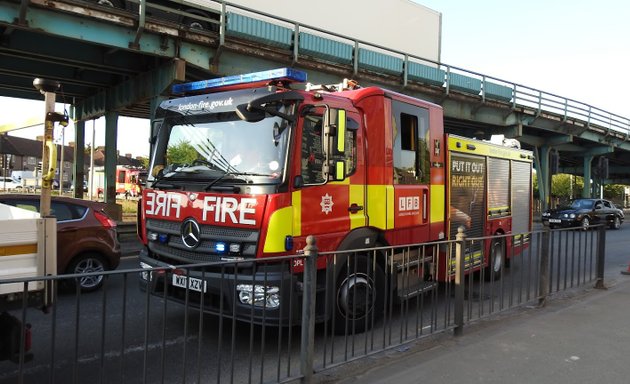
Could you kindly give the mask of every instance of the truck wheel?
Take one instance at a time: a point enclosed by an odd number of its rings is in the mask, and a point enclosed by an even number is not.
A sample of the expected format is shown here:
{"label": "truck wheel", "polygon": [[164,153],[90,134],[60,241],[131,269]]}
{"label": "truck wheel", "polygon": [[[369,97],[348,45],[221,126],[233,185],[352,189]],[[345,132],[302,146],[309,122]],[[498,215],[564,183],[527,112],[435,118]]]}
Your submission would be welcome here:
{"label": "truck wheel", "polygon": [[369,265],[367,257],[359,257],[355,259],[350,259],[347,265],[337,278],[335,299],[334,303],[335,307],[334,318],[336,334],[355,333],[362,333],[372,325],[372,321],[379,319],[383,312],[385,289],[385,277],[382,268],[377,264],[375,268]]}
{"label": "truck wheel", "polygon": [[[67,274],[81,274],[106,271],[108,268],[107,264],[101,256],[95,253],[86,253],[78,256],[71,262],[67,270]],[[73,280],[72,279],[68,280],[70,284],[74,285],[78,284],[82,292],[89,292],[97,290],[103,285],[104,275],[93,275],[89,276],[79,277]]]}
{"label": "truck wheel", "polygon": [[490,259],[489,263],[484,272],[486,281],[498,280],[501,276],[502,271],[505,260],[505,245],[503,239],[493,239],[490,249]]}

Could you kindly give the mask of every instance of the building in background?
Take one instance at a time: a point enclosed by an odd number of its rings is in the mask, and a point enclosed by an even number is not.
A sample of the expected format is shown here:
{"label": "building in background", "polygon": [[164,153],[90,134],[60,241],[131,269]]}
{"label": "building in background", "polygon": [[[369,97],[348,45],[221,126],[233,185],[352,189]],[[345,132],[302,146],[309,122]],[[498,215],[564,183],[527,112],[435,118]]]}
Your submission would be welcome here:
{"label": "building in background", "polygon": [[[13,174],[21,172],[32,172],[32,174],[37,174],[41,172],[42,152],[42,147],[43,143],[41,139],[33,140],[19,137],[4,135],[0,135],[0,175],[4,177],[9,177]],[[63,175],[61,180],[64,188],[70,188],[73,177],[74,149],[74,143],[72,142],[63,147],[63,164],[60,164],[62,158],[61,153],[61,145],[57,145],[57,174],[56,179],[58,184],[60,172]],[[142,160],[138,158],[133,158],[131,154],[127,154],[124,156],[118,156],[117,165],[132,167],[142,168],[144,164]],[[105,157],[104,147],[96,147],[94,153],[94,162],[95,166],[103,166]],[[84,174],[88,175],[90,164],[90,151],[86,148],[86,153],[84,167]],[[63,165],[63,172],[60,171]]]}

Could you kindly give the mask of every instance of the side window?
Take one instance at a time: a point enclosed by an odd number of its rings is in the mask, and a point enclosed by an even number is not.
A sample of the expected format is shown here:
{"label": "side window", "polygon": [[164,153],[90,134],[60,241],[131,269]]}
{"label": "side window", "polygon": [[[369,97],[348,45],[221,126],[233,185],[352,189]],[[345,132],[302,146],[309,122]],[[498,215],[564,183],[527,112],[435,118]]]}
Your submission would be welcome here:
{"label": "side window", "polygon": [[302,134],[301,165],[301,174],[305,184],[322,184],[325,182],[322,171],[325,158],[323,150],[322,136],[323,130],[322,126],[323,122],[323,115],[325,112],[325,108],[319,108],[308,113],[304,118]]}
{"label": "side window", "polygon": [[65,204],[56,202],[51,202],[51,212],[56,218],[58,222],[70,220],[74,218],[71,210],[69,206]]}
{"label": "side window", "polygon": [[39,200],[35,201],[5,200],[6,201],[2,201],[2,203],[8,205],[23,209],[34,212],[39,212]]}
{"label": "side window", "polygon": [[118,179],[117,182],[120,183],[124,183],[125,181],[126,171],[119,171],[118,175]]}
{"label": "side window", "polygon": [[394,150],[393,148],[394,172],[394,183],[399,184],[417,184],[428,183],[429,179],[429,122],[428,118],[429,114],[427,109],[422,108],[399,102],[393,100],[392,105],[393,116],[392,117]]}

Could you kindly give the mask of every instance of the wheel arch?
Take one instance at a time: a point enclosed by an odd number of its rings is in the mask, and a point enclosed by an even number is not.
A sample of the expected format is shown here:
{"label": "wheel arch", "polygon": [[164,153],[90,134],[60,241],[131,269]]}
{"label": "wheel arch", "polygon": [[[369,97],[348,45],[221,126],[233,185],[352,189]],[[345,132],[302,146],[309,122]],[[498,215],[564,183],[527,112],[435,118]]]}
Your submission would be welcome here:
{"label": "wheel arch", "polygon": [[111,270],[113,267],[110,262],[110,260],[105,253],[98,249],[99,248],[92,247],[88,248],[83,248],[79,251],[76,252],[69,257],[65,259],[64,264],[59,266],[62,273],[74,273],[68,270],[74,263],[75,261],[84,256],[91,255],[96,255],[100,257],[103,261],[105,265],[107,270]]}
{"label": "wheel arch", "polygon": [[[349,232],[337,246],[334,267],[332,261],[327,262],[327,268],[319,272],[324,273],[319,277],[324,279],[325,291],[328,298],[326,301],[330,305],[333,301],[333,297],[335,293],[335,288],[337,280],[344,271],[349,258],[356,253],[349,253],[348,251],[358,250],[378,247],[387,245],[382,231],[372,227],[362,227]],[[385,258],[379,256],[376,261],[385,274],[387,272]],[[333,310],[326,310],[329,319],[333,314]]]}

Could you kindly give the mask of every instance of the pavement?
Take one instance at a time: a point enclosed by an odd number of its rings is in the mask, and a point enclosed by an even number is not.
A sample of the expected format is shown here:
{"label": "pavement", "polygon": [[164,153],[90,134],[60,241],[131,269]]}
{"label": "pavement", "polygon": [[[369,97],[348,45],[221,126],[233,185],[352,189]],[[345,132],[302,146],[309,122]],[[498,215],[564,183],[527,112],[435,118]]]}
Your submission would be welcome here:
{"label": "pavement", "polygon": [[465,383],[537,383],[570,384],[589,383],[630,384],[630,275],[620,275],[606,281],[606,289],[582,288],[552,296],[544,307],[529,307],[517,309],[487,320],[482,320],[465,327],[463,336],[457,337],[450,333],[435,336],[431,339],[419,341],[407,348],[400,348],[372,356],[316,375],[319,383],[361,384],[384,383],[398,384]]}

